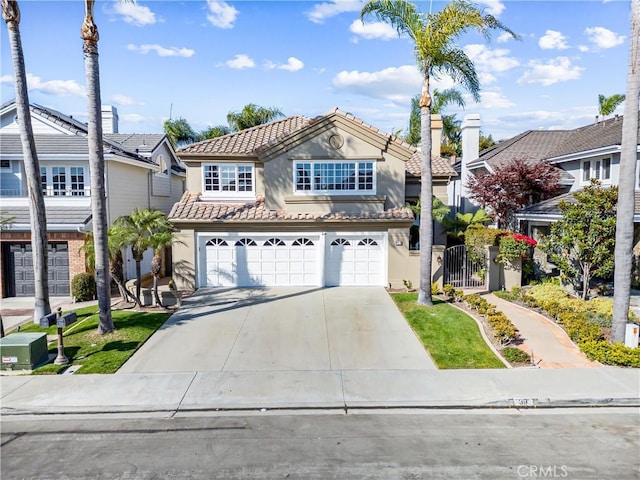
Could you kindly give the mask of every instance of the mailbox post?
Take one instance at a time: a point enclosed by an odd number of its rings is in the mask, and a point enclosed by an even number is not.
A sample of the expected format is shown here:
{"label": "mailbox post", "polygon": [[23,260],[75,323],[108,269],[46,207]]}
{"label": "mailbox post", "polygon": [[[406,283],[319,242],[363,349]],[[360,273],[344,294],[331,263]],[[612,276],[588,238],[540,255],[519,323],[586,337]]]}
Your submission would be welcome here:
{"label": "mailbox post", "polygon": [[63,328],[73,323],[77,320],[77,315],[73,312],[63,315],[62,314],[62,308],[58,307],[56,311],[49,314],[41,318],[40,323],[41,327],[46,328],[56,324],[57,326],[57,349],[58,351],[57,356],[53,363],[56,365],[65,365],[69,363],[69,361],[64,352],[63,335]]}

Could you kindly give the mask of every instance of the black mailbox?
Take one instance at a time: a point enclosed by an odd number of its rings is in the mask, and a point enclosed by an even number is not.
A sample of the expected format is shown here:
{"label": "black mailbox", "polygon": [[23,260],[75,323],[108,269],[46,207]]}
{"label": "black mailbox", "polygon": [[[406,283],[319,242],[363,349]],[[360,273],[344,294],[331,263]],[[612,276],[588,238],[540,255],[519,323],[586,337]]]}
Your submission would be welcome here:
{"label": "black mailbox", "polygon": [[57,321],[57,327],[62,328],[68,326],[77,321],[77,316],[75,312],[70,312],[66,314],[61,316],[60,317]]}
{"label": "black mailbox", "polygon": [[77,316],[75,312],[70,312],[64,315],[60,315],[58,318],[58,312],[53,312],[45,316],[40,319],[40,327],[45,328],[55,325],[59,328],[63,328],[68,326],[77,321]]}
{"label": "black mailbox", "polygon": [[57,323],[57,313],[55,312],[51,312],[50,314],[43,316],[40,320],[40,327],[43,328],[47,328]]}

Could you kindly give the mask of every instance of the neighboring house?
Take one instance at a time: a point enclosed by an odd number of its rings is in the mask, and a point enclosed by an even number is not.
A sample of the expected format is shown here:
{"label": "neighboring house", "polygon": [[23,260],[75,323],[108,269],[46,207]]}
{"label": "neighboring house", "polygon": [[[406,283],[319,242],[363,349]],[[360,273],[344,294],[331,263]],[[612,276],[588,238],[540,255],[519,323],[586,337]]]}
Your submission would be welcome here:
{"label": "neighboring house", "polygon": [[[70,296],[70,281],[78,273],[85,271],[84,255],[81,250],[86,232],[91,231],[91,195],[88,156],[87,125],[52,109],[33,104],[30,108],[37,153],[40,165],[42,188],[44,192],[49,243],[49,279],[50,295]],[[168,214],[172,205],[181,198],[184,191],[185,174],[167,137],[162,134],[119,134],[117,110],[110,106],[102,106],[105,162],[105,187],[107,199],[107,213],[109,225],[115,218],[129,213],[135,208],[157,208]],[[34,292],[27,185],[25,176],[22,149],[17,123],[15,101],[0,106],[0,208],[3,218],[14,218],[10,224],[3,226],[0,237],[1,296],[32,296]],[[130,279],[135,275],[135,265],[128,255],[126,273]]]}
{"label": "neighboring house", "polygon": [[[313,119],[295,116],[184,147],[176,153],[187,168],[187,192],[173,208],[169,217],[177,229],[181,242],[173,245],[173,274],[180,288],[239,286],[263,286],[402,285],[403,278],[418,284],[419,254],[409,250],[410,231],[415,219],[406,204],[419,196],[419,154],[412,146],[361,121],[350,114],[335,109]],[[446,195],[446,184],[455,173],[445,161],[434,159],[434,190],[442,196]],[[436,130],[442,127],[437,119],[433,122]]]}
{"label": "neighboring house", "polygon": [[[471,147],[459,165],[461,181],[456,183],[458,201],[455,205],[460,208],[478,208],[469,202],[462,180],[482,172],[491,171],[497,166],[518,158],[530,162],[547,162],[557,167],[561,174],[560,181],[563,191],[556,197],[522,209],[515,215],[520,225],[520,230],[537,239],[548,232],[549,224],[561,217],[558,205],[561,200],[574,201],[573,192],[580,190],[594,179],[599,180],[603,186],[618,185],[623,118],[617,115],[614,117],[571,130],[530,130],[515,136],[479,153]],[[636,224],[634,255],[640,256],[640,144],[638,150],[635,211],[634,220]],[[479,133],[479,117],[473,115],[473,125],[469,129],[468,117],[463,120],[463,152],[465,138],[475,138]]]}

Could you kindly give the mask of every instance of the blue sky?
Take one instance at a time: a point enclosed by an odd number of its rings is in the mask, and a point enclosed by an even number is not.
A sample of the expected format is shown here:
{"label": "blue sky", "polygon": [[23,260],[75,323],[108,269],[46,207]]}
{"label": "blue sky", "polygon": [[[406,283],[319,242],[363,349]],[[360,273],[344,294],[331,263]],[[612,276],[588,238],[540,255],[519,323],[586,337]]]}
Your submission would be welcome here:
{"label": "blue sky", "polygon": [[[371,17],[363,26],[359,18],[362,1],[139,1],[135,3],[97,0],[94,17],[99,30],[102,103],[118,107],[121,133],[159,133],[168,116],[186,118],[196,130],[226,123],[226,114],[249,103],[278,108],[286,115],[316,116],[338,107],[387,132],[407,129],[410,98],[420,91],[421,82],[411,43]],[[573,128],[595,121],[598,94],[625,93],[630,23],[629,1],[548,1],[484,0],[476,3],[522,37],[522,42],[504,38],[498,31],[488,45],[478,34],[469,34],[458,42],[474,61],[481,80],[481,103],[476,103],[467,95],[466,109],[448,108],[460,118],[466,113],[480,113],[483,133],[502,140],[528,129]],[[86,120],[85,76],[80,31],[84,13],[84,1],[20,1],[21,31],[31,101]],[[3,103],[15,97],[13,74],[6,24],[2,21],[0,91]],[[446,2],[415,2],[421,11],[439,10]],[[456,86],[443,77],[431,84],[440,89]]]}

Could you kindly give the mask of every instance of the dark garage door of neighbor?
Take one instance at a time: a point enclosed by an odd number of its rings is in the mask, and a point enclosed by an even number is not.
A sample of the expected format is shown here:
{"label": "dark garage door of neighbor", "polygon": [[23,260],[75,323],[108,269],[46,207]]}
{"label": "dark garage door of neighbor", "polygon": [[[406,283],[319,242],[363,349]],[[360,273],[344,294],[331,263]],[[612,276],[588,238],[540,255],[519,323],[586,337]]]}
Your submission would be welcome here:
{"label": "dark garage door of neighbor", "polygon": [[[8,296],[33,296],[35,292],[33,262],[31,243],[14,243],[9,245],[7,268],[9,275]],[[48,243],[48,272],[49,292],[50,296],[70,296],[69,266],[68,243]]]}

